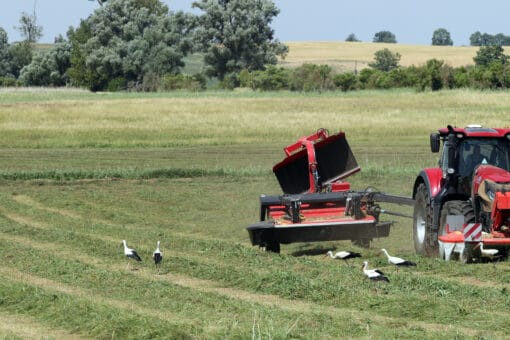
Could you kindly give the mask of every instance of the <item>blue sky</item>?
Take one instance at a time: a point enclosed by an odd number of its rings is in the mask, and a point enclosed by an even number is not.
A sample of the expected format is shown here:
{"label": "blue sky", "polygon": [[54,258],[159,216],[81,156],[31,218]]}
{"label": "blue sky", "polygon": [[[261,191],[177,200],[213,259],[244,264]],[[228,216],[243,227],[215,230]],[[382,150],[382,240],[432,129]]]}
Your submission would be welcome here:
{"label": "blue sky", "polygon": [[[377,31],[388,30],[395,34],[398,42],[404,44],[430,45],[433,31],[438,28],[446,28],[450,33],[455,45],[469,45],[469,36],[476,31],[492,34],[502,33],[510,36],[510,28],[508,17],[510,10],[510,0],[487,0],[483,1],[463,0],[433,0],[423,1],[401,0],[353,0],[349,1],[337,0],[272,0],[281,11],[272,24],[277,38],[282,41],[343,41],[350,33],[354,33],[360,40],[370,42]],[[65,35],[69,26],[77,26],[81,19],[85,18],[99,7],[96,1],[82,0],[3,0],[0,9],[0,26],[7,31],[10,42],[20,40],[19,33],[15,30],[22,12],[32,13],[35,8],[39,24],[43,26],[44,35],[40,42],[51,42],[59,34]],[[191,11],[192,0],[164,0],[172,11]]]}

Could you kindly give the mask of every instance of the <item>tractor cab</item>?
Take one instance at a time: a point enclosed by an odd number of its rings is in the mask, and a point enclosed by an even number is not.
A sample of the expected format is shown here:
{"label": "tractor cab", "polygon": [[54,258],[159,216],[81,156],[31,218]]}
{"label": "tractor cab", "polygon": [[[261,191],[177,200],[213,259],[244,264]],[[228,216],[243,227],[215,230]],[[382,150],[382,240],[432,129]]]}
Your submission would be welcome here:
{"label": "tractor cab", "polygon": [[460,195],[470,196],[472,190],[473,176],[475,169],[480,165],[492,165],[510,172],[510,142],[507,135],[503,135],[495,129],[485,128],[478,126],[469,126],[463,129],[440,130],[439,133],[433,133],[431,136],[431,149],[434,153],[439,151],[439,143],[442,138],[443,142],[443,149],[439,162],[439,166],[442,170],[445,179],[449,176],[450,191]]}

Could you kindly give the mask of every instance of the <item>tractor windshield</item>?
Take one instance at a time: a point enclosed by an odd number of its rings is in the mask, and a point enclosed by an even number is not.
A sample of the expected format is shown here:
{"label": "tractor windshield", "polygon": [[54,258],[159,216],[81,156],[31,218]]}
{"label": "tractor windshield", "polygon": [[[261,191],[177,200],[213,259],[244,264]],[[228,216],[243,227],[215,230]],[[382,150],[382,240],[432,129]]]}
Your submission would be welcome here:
{"label": "tractor windshield", "polygon": [[508,171],[510,170],[509,161],[509,149],[507,140],[490,138],[470,138],[462,141],[460,146],[459,161],[459,175],[462,177],[471,176],[475,167],[480,164],[490,164],[499,167]]}

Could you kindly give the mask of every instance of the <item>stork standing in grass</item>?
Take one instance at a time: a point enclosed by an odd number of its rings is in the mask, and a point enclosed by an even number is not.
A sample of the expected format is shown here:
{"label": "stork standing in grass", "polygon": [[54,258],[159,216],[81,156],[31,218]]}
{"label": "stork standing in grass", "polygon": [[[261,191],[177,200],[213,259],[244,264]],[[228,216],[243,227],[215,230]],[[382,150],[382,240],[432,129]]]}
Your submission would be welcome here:
{"label": "stork standing in grass", "polygon": [[160,241],[157,241],[157,247],[155,251],[153,253],[153,259],[155,263],[155,264],[158,268],[159,271],[159,266],[163,258],[162,254],[160,250]]}
{"label": "stork standing in grass", "polygon": [[355,258],[357,257],[361,257],[361,254],[359,253],[348,251],[342,251],[336,252],[334,255],[332,251],[328,251],[326,255],[327,256],[331,257],[333,259],[343,259],[346,263],[347,261],[347,259]]}
{"label": "stork standing in grass", "polygon": [[368,261],[364,261],[363,270],[364,274],[368,278],[373,281],[382,281],[389,282],[388,276],[387,278],[384,273],[378,269],[368,269]]}
{"label": "stork standing in grass", "polygon": [[128,258],[128,262],[126,268],[129,266],[129,258],[133,259],[139,262],[143,261],[142,260],[135,250],[127,246],[126,240],[124,240],[122,241],[124,248],[124,253],[127,258]]}
{"label": "stork standing in grass", "polygon": [[499,257],[501,255],[498,255],[499,251],[498,249],[492,249],[494,248],[489,249],[485,249],[483,246],[483,242],[482,241],[479,245],[481,253],[481,256],[484,257],[488,258],[491,260],[492,260]]}
{"label": "stork standing in grass", "polygon": [[386,249],[381,249],[382,252],[384,252],[388,259],[388,263],[392,264],[398,267],[403,267],[416,266],[416,263],[411,261],[406,260],[398,257],[392,256],[389,255]]}

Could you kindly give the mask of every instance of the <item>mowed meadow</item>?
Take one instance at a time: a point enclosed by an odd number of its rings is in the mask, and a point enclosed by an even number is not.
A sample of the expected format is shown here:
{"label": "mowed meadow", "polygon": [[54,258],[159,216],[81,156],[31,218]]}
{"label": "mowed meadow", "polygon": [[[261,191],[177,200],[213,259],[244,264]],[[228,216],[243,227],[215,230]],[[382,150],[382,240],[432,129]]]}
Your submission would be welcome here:
{"label": "mowed meadow", "polygon": [[[132,94],[128,93],[96,94],[78,90],[21,89],[0,91],[0,336],[7,338],[137,338],[205,339],[366,338],[505,338],[510,334],[510,266],[505,262],[465,265],[417,256],[412,247],[412,219],[383,216],[383,220],[395,220],[390,237],[373,240],[371,249],[358,248],[348,241],[283,245],[281,254],[268,253],[250,244],[245,227],[258,220],[258,195],[281,193],[270,167],[283,158],[283,147],[323,127],[331,132],[344,131],[363,171],[349,179],[356,191],[371,186],[388,193],[410,196],[414,178],[421,168],[436,165],[437,157],[429,152],[429,133],[448,124],[460,126],[475,122],[488,126],[509,126],[510,94],[506,92],[448,91],[425,93],[403,90],[322,94],[230,92]],[[364,277],[361,268],[363,259],[384,271],[390,279],[390,284],[375,284]],[[397,270],[388,265],[380,248],[418,263],[417,268]],[[325,257],[326,251],[345,249],[360,251],[364,257],[345,263]],[[142,255],[142,263],[127,262],[121,243],[124,239]],[[164,260],[157,269],[150,257],[160,239]],[[410,207],[384,207],[411,214]]]}

